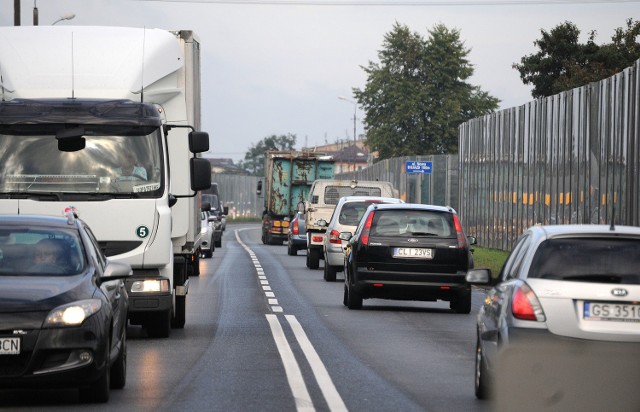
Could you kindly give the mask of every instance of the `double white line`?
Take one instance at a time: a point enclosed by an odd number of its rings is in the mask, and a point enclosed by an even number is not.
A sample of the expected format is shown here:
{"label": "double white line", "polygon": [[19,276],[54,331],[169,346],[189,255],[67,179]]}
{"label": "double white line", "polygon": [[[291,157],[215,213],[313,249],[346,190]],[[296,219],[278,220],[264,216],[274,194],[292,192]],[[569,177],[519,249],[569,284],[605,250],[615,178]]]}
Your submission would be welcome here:
{"label": "double white line", "polygon": [[[272,313],[265,315],[268,322],[282,361],[290,388],[295,401],[297,411],[316,411],[300,368],[284,332],[278,316]],[[333,382],[327,370],[296,317],[292,315],[284,315],[293,333],[309,364],[330,411],[348,411]],[[235,230],[236,239],[249,254],[255,267],[264,292],[274,313],[283,312],[269,284],[265,274],[254,252],[240,240],[238,230]]]}

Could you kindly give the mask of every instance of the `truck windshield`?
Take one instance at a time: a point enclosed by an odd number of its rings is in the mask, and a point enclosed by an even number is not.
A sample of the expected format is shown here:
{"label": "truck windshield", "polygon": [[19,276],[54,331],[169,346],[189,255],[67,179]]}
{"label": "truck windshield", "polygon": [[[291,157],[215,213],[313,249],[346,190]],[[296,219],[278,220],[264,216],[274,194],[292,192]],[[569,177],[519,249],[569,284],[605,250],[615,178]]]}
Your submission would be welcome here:
{"label": "truck windshield", "polygon": [[113,194],[114,196],[157,197],[161,196],[164,183],[163,174],[163,158],[160,131],[157,129],[148,135],[129,135],[85,134],[86,143],[83,149],[73,152],[66,152],[58,150],[58,142],[54,135],[22,135],[0,134],[0,193],[5,196],[27,194],[35,197],[40,194],[55,195],[61,198],[67,195],[77,195]]}

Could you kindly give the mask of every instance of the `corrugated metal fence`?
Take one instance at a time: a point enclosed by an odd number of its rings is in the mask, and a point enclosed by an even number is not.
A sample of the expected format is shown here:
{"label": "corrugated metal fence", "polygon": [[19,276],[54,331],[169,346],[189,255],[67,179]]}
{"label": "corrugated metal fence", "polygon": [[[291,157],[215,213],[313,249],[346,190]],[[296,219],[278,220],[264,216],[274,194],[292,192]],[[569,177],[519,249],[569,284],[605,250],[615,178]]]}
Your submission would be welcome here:
{"label": "corrugated metal fence", "polygon": [[221,200],[225,206],[229,206],[229,218],[233,220],[237,217],[254,218],[261,217],[264,209],[264,198],[258,198],[256,193],[257,183],[260,178],[253,176],[247,176],[231,174],[214,174],[212,176],[212,182],[217,182]]}
{"label": "corrugated metal fence", "polygon": [[640,59],[634,66],[608,79],[466,122],[460,128],[460,214],[468,233],[476,235],[481,246],[508,250],[523,230],[532,224],[597,223],[639,225],[640,165],[640,144],[638,140],[640,100]]}

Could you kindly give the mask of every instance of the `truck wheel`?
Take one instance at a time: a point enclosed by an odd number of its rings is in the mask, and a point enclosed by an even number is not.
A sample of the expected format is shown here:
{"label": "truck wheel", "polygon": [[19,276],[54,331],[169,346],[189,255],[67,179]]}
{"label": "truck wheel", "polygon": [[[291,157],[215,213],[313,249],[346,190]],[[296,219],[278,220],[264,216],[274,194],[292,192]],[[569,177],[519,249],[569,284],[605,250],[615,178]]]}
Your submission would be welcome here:
{"label": "truck wheel", "polygon": [[172,322],[172,328],[177,329],[183,329],[186,322],[186,296],[175,296],[175,313]]}
{"label": "truck wheel", "polygon": [[[189,276],[199,276],[200,274],[199,261],[200,257],[200,253],[196,253],[194,256],[193,261],[189,262],[188,265],[187,271]],[[180,285],[184,284],[184,280],[179,284]]]}
{"label": "truck wheel", "polygon": [[215,242],[215,247],[220,248],[222,247],[222,240],[220,239],[216,241]]}
{"label": "truck wheel", "polygon": [[307,266],[311,269],[318,269],[319,267],[320,253],[319,249],[309,249],[309,254],[308,252],[309,260],[309,266]]}
{"label": "truck wheel", "polygon": [[330,265],[325,257],[324,262],[325,262],[324,267],[324,280],[328,282],[334,282],[336,279],[336,275],[337,271],[335,267]]}
{"label": "truck wheel", "polygon": [[154,318],[148,321],[147,326],[147,333],[149,337],[156,338],[168,338],[170,334],[172,313],[170,310],[155,314]]}

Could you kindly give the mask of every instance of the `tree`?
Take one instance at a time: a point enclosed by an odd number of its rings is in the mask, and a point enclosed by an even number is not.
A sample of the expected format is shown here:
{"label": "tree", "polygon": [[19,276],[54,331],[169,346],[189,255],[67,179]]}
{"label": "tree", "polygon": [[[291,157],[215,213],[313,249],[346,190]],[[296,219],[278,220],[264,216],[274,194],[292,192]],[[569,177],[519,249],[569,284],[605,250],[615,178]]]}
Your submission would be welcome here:
{"label": "tree", "polygon": [[498,107],[499,100],[466,82],[473,73],[473,68],[467,59],[469,52],[460,39],[460,31],[450,30],[443,25],[436,25],[429,33],[429,39],[424,39],[418,32],[413,32],[406,26],[396,23],[391,31],[385,35],[382,49],[378,54],[381,63],[369,62],[368,67],[363,67],[368,77],[364,90],[354,89],[354,95],[365,112],[365,125],[368,145],[373,150],[378,151],[381,159],[400,156],[451,153],[457,152],[458,138],[458,126],[469,119],[492,112]]}
{"label": "tree", "polygon": [[264,164],[265,152],[269,150],[293,150],[296,143],[296,134],[290,134],[284,135],[273,135],[266,137],[250,148],[245,155],[244,162],[241,162],[240,167],[246,170],[253,175],[258,176],[264,176]]}
{"label": "tree", "polygon": [[520,64],[513,63],[513,68],[519,71],[523,83],[533,85],[532,96],[536,98],[550,96],[574,88],[609,77],[632,65],[640,56],[640,45],[636,40],[640,32],[640,22],[627,19],[627,29],[617,28],[612,39],[612,43],[600,46],[595,43],[596,32],[591,30],[586,44],[580,44],[579,39],[580,31],[576,25],[570,22],[565,22],[553,28],[549,32],[541,30],[541,38],[533,42],[539,48],[538,52],[521,58]]}

